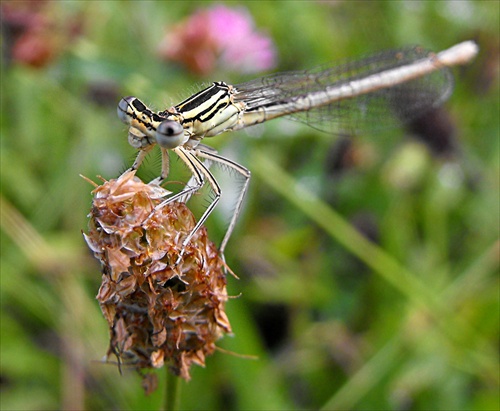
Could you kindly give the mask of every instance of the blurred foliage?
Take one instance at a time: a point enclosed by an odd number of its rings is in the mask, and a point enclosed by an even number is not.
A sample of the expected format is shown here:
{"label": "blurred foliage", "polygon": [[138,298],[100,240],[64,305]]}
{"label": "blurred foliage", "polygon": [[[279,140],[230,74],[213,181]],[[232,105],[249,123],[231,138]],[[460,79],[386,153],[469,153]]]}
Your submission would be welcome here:
{"label": "blurred foliage", "polygon": [[[220,352],[208,359],[206,368],[194,368],[192,381],[181,384],[181,409],[304,409],[499,410],[499,297],[498,271],[499,255],[499,1],[400,2],[296,1],[225,2],[226,7],[246,7],[258,28],[271,36],[278,52],[278,70],[293,70],[407,44],[420,44],[437,51],[469,38],[477,41],[482,51],[472,65],[454,70],[457,88],[443,110],[450,124],[440,136],[415,139],[410,131],[400,129],[378,134],[336,138],[284,119],[206,141],[224,154],[248,167],[254,176],[243,214],[225,253],[228,263],[240,279],[228,278],[230,294],[241,297],[229,301],[227,310],[235,336],[220,341],[220,347],[237,355]],[[249,79],[219,68],[203,79],[159,58],[156,48],[169,28],[211,2],[94,2],[60,1],[27,3],[42,17],[34,22],[36,35],[16,44],[22,23],[2,20],[1,123],[1,409],[160,409],[163,391],[144,396],[138,375],[99,363],[108,346],[107,325],[94,298],[100,285],[100,268],[85,245],[80,231],[86,229],[92,187],[78,175],[116,177],[132,163],[134,151],[127,144],[125,127],[117,120],[115,106],[122,95],[136,95],[159,110],[199,90],[193,85],[219,80],[236,83]],[[221,207],[206,224],[215,239],[222,237],[228,209]],[[160,164],[153,154],[143,177],[152,179]],[[257,360],[242,358],[239,354],[259,356]]]}

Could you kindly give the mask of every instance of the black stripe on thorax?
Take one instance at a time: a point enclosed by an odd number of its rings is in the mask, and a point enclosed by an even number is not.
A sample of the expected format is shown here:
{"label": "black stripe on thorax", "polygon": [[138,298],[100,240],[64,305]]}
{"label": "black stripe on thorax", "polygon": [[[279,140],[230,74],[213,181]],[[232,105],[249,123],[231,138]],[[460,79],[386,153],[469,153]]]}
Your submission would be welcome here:
{"label": "black stripe on thorax", "polygon": [[223,82],[214,82],[211,86],[197,93],[180,103],[175,107],[178,111],[182,113],[194,109],[208,100],[218,93],[222,90],[227,91],[223,94],[224,98],[229,92],[229,87]]}
{"label": "black stripe on thorax", "polygon": [[225,108],[229,105],[229,101],[226,101],[221,103],[216,107],[214,108],[210,114],[206,117],[202,118],[203,114],[205,114],[211,110],[205,110],[205,112],[198,114],[200,115],[195,116],[195,119],[199,119],[199,120],[204,122],[209,120],[213,118],[219,111]]}

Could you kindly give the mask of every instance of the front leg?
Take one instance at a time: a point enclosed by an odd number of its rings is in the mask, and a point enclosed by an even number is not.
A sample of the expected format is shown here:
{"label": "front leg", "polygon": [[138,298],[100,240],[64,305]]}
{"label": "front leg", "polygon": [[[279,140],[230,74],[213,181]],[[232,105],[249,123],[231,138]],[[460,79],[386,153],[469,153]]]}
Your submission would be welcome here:
{"label": "front leg", "polygon": [[149,182],[150,185],[161,185],[166,178],[168,177],[169,171],[169,154],[167,149],[160,147],[162,159],[162,168],[160,176],[156,178]]}
{"label": "front leg", "polygon": [[151,149],[153,147],[147,147],[145,148],[140,150],[133,164],[129,170],[126,171],[128,171],[133,170],[131,171],[137,170]]}

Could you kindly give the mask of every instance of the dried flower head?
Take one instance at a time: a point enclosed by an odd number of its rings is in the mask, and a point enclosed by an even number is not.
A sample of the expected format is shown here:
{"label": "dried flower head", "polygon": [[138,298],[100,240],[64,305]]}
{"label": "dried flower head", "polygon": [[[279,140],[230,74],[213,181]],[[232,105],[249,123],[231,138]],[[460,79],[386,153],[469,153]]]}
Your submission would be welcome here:
{"label": "dried flower head", "polygon": [[204,366],[206,356],[214,353],[216,341],[225,333],[230,333],[231,329],[224,307],[227,297],[224,264],[215,245],[209,241],[205,227],[200,228],[186,247],[180,263],[176,263],[182,248],[182,241],[195,225],[195,218],[184,203],[174,202],[161,207],[157,207],[169,192],[160,187],[145,184],[136,177],[134,172],[127,172],[115,180],[107,181],[93,190],[93,206],[90,214],[89,233],[84,235],[88,245],[102,264],[102,283],[97,298],[110,327],[111,340],[108,356],[115,354],[119,361],[133,366],[140,371],[149,368],[159,368],[166,364],[177,375],[189,380],[191,363]]}

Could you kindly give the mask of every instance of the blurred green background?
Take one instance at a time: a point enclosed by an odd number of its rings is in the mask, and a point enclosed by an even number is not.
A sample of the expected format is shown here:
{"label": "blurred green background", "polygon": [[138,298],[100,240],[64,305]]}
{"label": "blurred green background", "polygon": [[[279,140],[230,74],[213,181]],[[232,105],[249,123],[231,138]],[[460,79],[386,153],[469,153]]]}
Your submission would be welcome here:
{"label": "blurred green background", "polygon": [[[343,138],[328,135],[294,122],[280,119],[247,131],[226,134],[205,142],[252,170],[253,177],[243,214],[226,250],[227,262],[240,279],[227,278],[231,298],[226,309],[235,334],[218,342],[221,348],[238,354],[259,356],[257,361],[221,352],[207,359],[206,368],[193,367],[191,382],[181,384],[180,409],[478,410],[499,409],[499,280],[499,5],[498,1],[386,2],[254,1],[222,3],[229,8],[244,8],[254,20],[255,30],[265,33],[274,42],[277,70],[295,70],[408,44],[419,44],[436,51],[468,39],[477,41],[482,51],[470,66],[455,69],[456,92],[431,123],[430,131],[414,139],[417,127]],[[255,78],[216,65],[202,76],[182,65],[159,58],[158,49],[164,35],[197,11],[217,4],[210,2],[94,1],[2,2],[1,145],[1,410],[97,409],[160,409],[164,393],[163,388],[146,398],[138,374],[99,362],[108,348],[108,328],[95,299],[101,280],[100,267],[86,246],[80,231],[86,229],[92,186],[78,176],[114,178],[132,164],[134,151],[127,143],[127,132],[116,116],[116,105],[122,96],[133,95],[161,110],[199,90],[196,85],[220,79],[232,84]],[[206,223],[215,240],[220,239],[229,215],[223,205]],[[141,175],[151,179],[159,169],[158,155],[153,154]]]}

